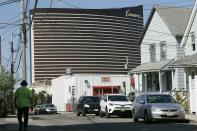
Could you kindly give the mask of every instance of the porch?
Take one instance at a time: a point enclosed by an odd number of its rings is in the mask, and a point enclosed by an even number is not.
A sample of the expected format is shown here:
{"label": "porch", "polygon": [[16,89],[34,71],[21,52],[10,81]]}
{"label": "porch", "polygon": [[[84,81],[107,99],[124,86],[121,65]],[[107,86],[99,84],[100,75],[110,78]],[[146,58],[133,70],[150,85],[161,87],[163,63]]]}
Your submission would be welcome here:
{"label": "porch", "polygon": [[174,70],[168,68],[168,65],[175,59],[169,59],[171,60],[166,60],[155,62],[142,64],[131,71],[132,73],[136,75],[136,80],[135,82],[137,83],[136,90],[138,92],[156,92],[160,93],[169,92],[173,89],[174,78],[175,72]]}

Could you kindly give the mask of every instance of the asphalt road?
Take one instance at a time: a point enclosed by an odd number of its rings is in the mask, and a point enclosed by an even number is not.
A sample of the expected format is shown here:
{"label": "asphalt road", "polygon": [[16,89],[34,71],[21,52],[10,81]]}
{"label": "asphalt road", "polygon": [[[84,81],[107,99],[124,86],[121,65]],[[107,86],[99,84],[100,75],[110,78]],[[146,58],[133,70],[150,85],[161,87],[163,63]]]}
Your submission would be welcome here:
{"label": "asphalt road", "polygon": [[[78,117],[73,114],[58,114],[56,115],[34,115],[30,116],[29,123],[29,130],[27,131],[197,131],[197,123],[195,122],[186,123],[180,122],[182,123],[172,122],[153,122],[155,123],[146,124],[142,121],[135,123],[132,122],[132,119],[128,118],[120,118],[116,117],[108,118],[103,118],[97,117],[93,115],[89,115],[85,117],[79,116],[81,117]],[[0,131],[17,131],[17,122],[16,118],[9,119],[7,119],[7,123],[3,125],[4,124],[0,124]]]}

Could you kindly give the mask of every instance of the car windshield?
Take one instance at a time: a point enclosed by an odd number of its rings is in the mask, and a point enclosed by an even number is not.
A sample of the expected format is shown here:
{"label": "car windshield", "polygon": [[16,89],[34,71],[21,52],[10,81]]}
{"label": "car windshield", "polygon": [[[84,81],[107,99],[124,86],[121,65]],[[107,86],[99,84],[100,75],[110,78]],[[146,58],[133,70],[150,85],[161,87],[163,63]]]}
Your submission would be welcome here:
{"label": "car windshield", "polygon": [[39,108],[43,105],[37,105],[36,108]]}
{"label": "car windshield", "polygon": [[176,101],[169,95],[147,95],[147,103],[176,103]]}
{"label": "car windshield", "polygon": [[44,107],[56,107],[52,104],[51,105],[47,105]]}
{"label": "car windshield", "polygon": [[95,103],[100,102],[100,101],[99,97],[86,97],[84,101],[87,103]]}
{"label": "car windshield", "polygon": [[108,100],[111,101],[128,101],[127,97],[126,96],[116,95],[111,95],[113,96],[108,96]]}

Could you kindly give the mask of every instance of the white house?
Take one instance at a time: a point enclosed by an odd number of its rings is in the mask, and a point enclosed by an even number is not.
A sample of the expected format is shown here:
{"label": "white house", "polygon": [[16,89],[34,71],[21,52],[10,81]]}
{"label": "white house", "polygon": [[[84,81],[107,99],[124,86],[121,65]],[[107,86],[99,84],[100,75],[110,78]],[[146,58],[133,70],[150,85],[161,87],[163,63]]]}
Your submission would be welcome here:
{"label": "white house", "polygon": [[71,75],[66,75],[58,77],[59,78],[52,79],[52,103],[56,105],[59,112],[60,111],[67,111],[68,108],[70,103],[75,103],[77,99],[81,96],[100,96],[107,93],[119,93],[127,95],[131,92],[134,92],[134,90],[131,86],[131,78],[129,75],[101,74],[75,74]]}
{"label": "white house", "polygon": [[141,65],[135,68],[131,71],[135,76],[136,90],[146,92],[168,92],[175,88],[184,88],[184,70],[180,68],[168,68],[169,64],[173,62],[174,60],[179,59],[184,56],[184,50],[180,46],[181,41],[191,12],[191,9],[186,8],[162,6],[154,6],[151,12],[146,24],[140,41],[141,51]]}
{"label": "white house", "polygon": [[188,24],[185,31],[184,36],[181,42],[181,45],[184,49],[185,53],[185,57],[181,59],[176,61],[169,66],[183,69],[184,68],[186,76],[186,87],[189,91],[190,105],[190,109],[191,113],[196,114],[197,114],[197,101],[196,103],[197,97],[197,46],[196,42],[197,30],[197,15],[196,17],[197,11],[197,1],[196,1],[193,8]]}

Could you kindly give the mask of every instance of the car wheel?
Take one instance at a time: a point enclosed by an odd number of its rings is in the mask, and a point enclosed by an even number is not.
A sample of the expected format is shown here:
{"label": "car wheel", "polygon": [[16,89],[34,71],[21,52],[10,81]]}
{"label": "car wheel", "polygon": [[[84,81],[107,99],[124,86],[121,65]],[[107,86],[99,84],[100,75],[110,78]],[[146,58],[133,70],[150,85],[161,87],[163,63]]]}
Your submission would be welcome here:
{"label": "car wheel", "polygon": [[144,122],[146,123],[150,123],[151,121],[149,117],[148,118],[148,114],[146,110],[144,113]]}
{"label": "car wheel", "polygon": [[86,116],[86,112],[84,108],[82,111],[82,116]]}
{"label": "car wheel", "polygon": [[138,122],[138,119],[135,114],[135,111],[133,109],[133,115],[132,113],[133,118],[133,122]]}
{"label": "car wheel", "polygon": [[107,106],[105,109],[105,114],[108,119],[110,116],[110,114],[108,112]]}
{"label": "car wheel", "polygon": [[80,116],[80,113],[77,109],[76,114],[78,116]]}
{"label": "car wheel", "polygon": [[103,113],[100,109],[100,114],[99,112],[100,117],[103,117]]}

